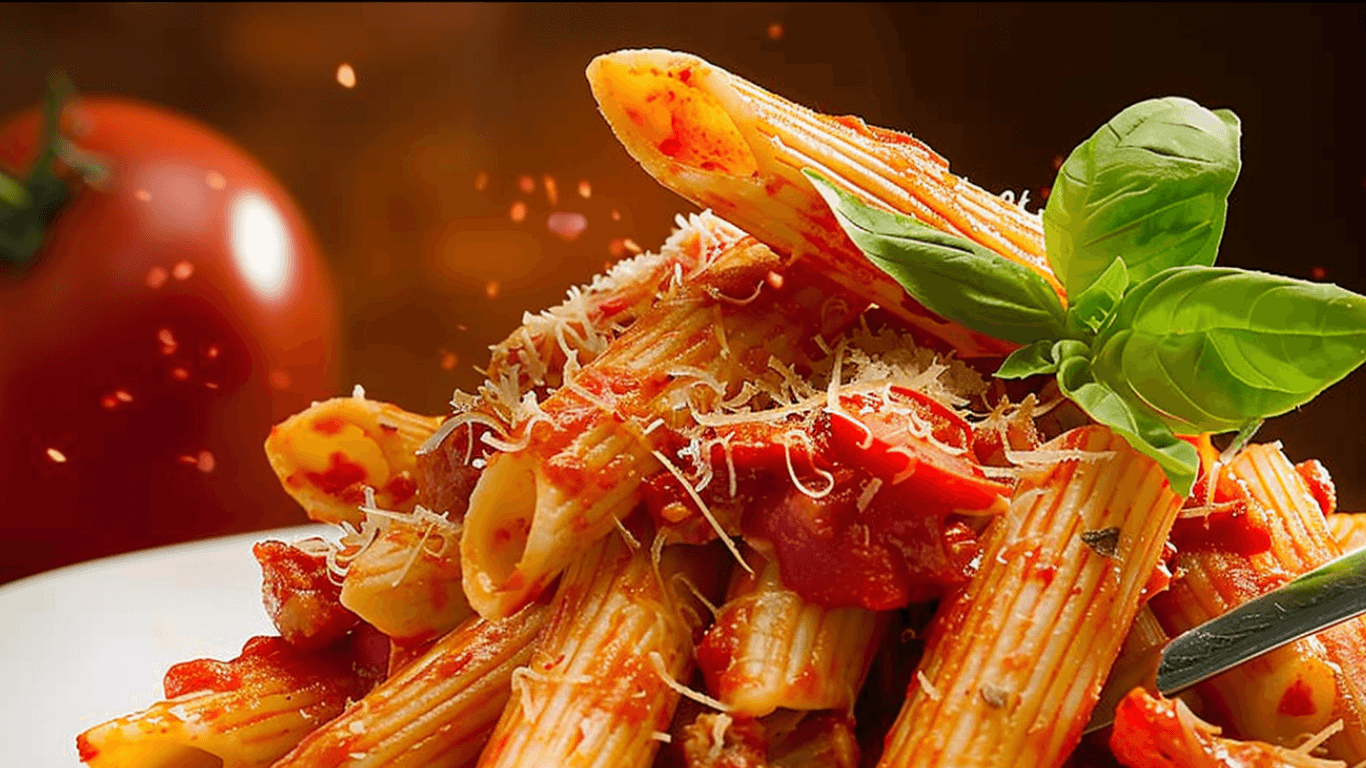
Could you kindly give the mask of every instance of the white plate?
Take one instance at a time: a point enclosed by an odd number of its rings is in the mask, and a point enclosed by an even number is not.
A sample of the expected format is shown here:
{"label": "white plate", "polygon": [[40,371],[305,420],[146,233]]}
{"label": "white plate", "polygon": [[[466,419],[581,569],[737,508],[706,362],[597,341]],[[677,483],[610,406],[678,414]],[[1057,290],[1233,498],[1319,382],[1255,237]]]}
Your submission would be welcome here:
{"label": "white plate", "polygon": [[69,768],[80,766],[74,739],[79,732],[110,718],[141,709],[163,698],[161,683],[167,668],[180,661],[208,657],[226,660],[237,656],[245,640],[254,635],[275,633],[261,605],[260,569],[251,553],[252,543],[270,538],[292,540],[328,532],[328,526],[310,525],[188,543],[106,558],[45,573],[0,587],[0,759],[0,765]]}

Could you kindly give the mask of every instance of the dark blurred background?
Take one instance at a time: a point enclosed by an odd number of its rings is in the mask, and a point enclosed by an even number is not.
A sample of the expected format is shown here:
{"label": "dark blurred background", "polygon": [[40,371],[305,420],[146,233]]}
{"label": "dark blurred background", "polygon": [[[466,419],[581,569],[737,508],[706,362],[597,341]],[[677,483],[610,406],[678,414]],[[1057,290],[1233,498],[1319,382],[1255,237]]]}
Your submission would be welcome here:
{"label": "dark blurred background", "polygon": [[[1360,223],[1366,207],[1366,153],[1361,138],[1365,12],[1360,5],[764,5],[263,5],[134,3],[121,5],[2,5],[0,15],[0,113],[36,103],[50,70],[64,70],[83,92],[123,94],[164,104],[220,129],[262,162],[297,199],[319,236],[340,291],[344,329],[340,385],[363,384],[370,396],[428,413],[442,412],[454,387],[472,388],[491,345],[516,326],[523,311],[549,306],[631,246],[656,247],[686,203],[652,182],[620,148],[597,112],[582,72],[593,55],[630,46],[688,50],[802,104],[911,132],[950,159],[956,172],[993,191],[1029,189],[1032,209],[1041,203],[1062,156],[1122,107],[1146,97],[1176,94],[1237,111],[1243,122],[1244,171],[1233,193],[1221,258],[1225,264],[1328,280],[1364,293]],[[1366,508],[1366,438],[1361,433],[1366,374],[1358,373],[1304,410],[1268,424],[1262,437],[1283,439],[1292,458],[1322,457],[1337,480],[1346,508]],[[556,211],[583,214],[588,226],[572,241],[550,229],[547,216]]]}

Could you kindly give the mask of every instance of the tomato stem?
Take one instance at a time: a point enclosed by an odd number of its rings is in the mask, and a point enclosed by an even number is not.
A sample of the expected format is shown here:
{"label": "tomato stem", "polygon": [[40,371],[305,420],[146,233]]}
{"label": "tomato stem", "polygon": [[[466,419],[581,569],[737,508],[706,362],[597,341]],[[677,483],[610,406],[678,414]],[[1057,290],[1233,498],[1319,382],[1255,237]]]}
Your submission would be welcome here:
{"label": "tomato stem", "polygon": [[38,156],[22,181],[0,173],[0,264],[21,270],[33,265],[44,241],[47,226],[70,197],[67,183],[58,173],[57,160],[78,173],[84,180],[91,181],[105,175],[105,169],[92,158],[76,149],[60,134],[60,117],[65,104],[76,90],[64,76],[55,73],[49,79],[44,98],[43,125]]}

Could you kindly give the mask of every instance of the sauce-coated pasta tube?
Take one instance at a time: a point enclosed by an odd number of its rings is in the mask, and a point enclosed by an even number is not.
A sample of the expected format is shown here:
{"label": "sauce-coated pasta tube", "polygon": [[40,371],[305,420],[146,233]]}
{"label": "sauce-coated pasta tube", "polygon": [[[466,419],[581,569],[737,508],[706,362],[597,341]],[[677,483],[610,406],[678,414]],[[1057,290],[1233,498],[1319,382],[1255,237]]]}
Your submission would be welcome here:
{"label": "sauce-coated pasta tube", "polygon": [[142,711],[97,725],[77,737],[80,758],[94,768],[266,768],[296,745],[305,735],[341,712],[347,701],[365,690],[344,646],[322,654],[298,651],[279,637],[258,637],[248,641],[239,657],[227,663],[208,660],[191,661],[174,666],[166,676],[166,700]]}
{"label": "sauce-coated pasta tube", "polygon": [[564,573],[555,599],[553,617],[529,665],[516,673],[513,695],[480,761],[479,768],[539,768],[543,766],[622,768],[649,765],[661,743],[655,735],[666,731],[680,694],[673,686],[691,669],[691,649],[707,611],[682,581],[712,600],[720,593],[725,564],[717,547],[674,546],[664,550],[657,571],[647,548],[631,549],[622,536],[610,535],[586,552]]}
{"label": "sauce-coated pasta tube", "polygon": [[821,290],[793,285],[780,292],[768,285],[769,277],[785,263],[770,250],[747,237],[700,269],[700,276],[672,295],[665,296],[591,364],[581,369],[541,406],[545,418],[527,424],[526,447],[496,455],[489,462],[471,496],[460,547],[465,589],[471,605],[485,618],[507,615],[543,591],[579,550],[605,535],[640,502],[644,480],[663,469],[657,448],[663,446],[671,427],[687,421],[691,404],[720,399],[746,379],[763,375],[773,358],[789,364],[800,357],[801,342],[822,330],[839,330],[853,317],[845,301],[834,311],[821,312],[827,297]]}
{"label": "sauce-coated pasta tube", "polygon": [[1360,513],[1346,514],[1340,513],[1329,516],[1326,520],[1328,530],[1343,552],[1353,551],[1366,545],[1366,514]]}
{"label": "sauce-coated pasta tube", "polygon": [[845,710],[852,706],[874,656],[886,618],[863,608],[827,609],[807,601],[783,585],[776,560],[767,560],[752,550],[746,555],[754,574],[737,569],[724,604],[698,650],[699,664],[706,678],[709,694],[728,705],[734,714],[762,717],[779,708],[806,710],[834,709]]}
{"label": "sauce-coated pasta tube", "polygon": [[530,657],[534,639],[549,617],[549,606],[534,603],[510,618],[491,622],[474,616],[326,726],[309,735],[274,768],[332,768],[343,765],[359,768],[433,768],[437,766],[461,766],[480,752],[509,695],[511,674]]}
{"label": "sauce-coated pasta tube", "polygon": [[917,766],[1011,766],[1048,768],[1060,765],[1077,743],[1165,546],[1167,534],[1181,504],[1159,466],[1103,427],[1082,427],[1047,443],[1038,453],[1052,458],[1048,468],[1022,477],[1008,512],[988,528],[980,568],[966,589],[940,607],[908,698],[890,734],[879,766],[890,768]]}
{"label": "sauce-coated pasta tube", "polygon": [[273,427],[265,443],[267,457],[286,491],[305,509],[311,519],[323,522],[360,522],[359,506],[365,499],[364,488],[374,488],[377,503],[386,509],[409,511],[416,505],[416,449],[434,433],[443,419],[410,413],[390,404],[353,396],[319,402]]}
{"label": "sauce-coated pasta tube", "polygon": [[458,556],[460,525],[423,510],[411,515],[396,516],[387,521],[388,527],[348,562],[340,593],[340,601],[344,606],[388,636],[409,644],[432,640],[445,634],[473,613],[464,595]]}
{"label": "sauce-coated pasta tube", "polygon": [[801,169],[814,167],[838,185],[876,205],[908,213],[930,225],[973,240],[1036,271],[1061,291],[1045,259],[1040,219],[949,172],[947,161],[909,135],[865,125],[858,118],[825,116],[793,104],[693,55],[662,50],[627,50],[596,57],[586,72],[600,109],[623,146],[658,182],[702,207],[712,209],[780,252],[809,258],[846,290],[882,307],[917,329],[942,339],[966,356],[995,356],[1009,350],[1009,345],[933,316],[909,298],[899,284],[871,264],[844,234]]}
{"label": "sauce-coated pasta tube", "polygon": [[679,276],[689,274],[746,236],[744,232],[708,211],[688,216],[677,216],[677,227],[657,253],[647,252],[618,263],[587,285],[571,289],[565,302],[536,314],[525,313],[521,326],[493,349],[487,372],[489,381],[498,381],[513,370],[522,390],[544,384],[557,387],[563,383],[562,372],[570,353],[576,355],[578,364],[587,364],[600,355],[619,333],[650,310],[658,293]]}
{"label": "sauce-coated pasta tube", "polygon": [[[1234,507],[1226,521],[1238,521],[1223,531],[1214,511],[1209,525],[1218,537],[1186,543],[1176,536],[1178,577],[1167,592],[1157,595],[1150,605],[1168,633],[1175,635],[1219,615],[1337,556],[1340,552],[1325,523],[1322,508],[1306,482],[1276,445],[1250,445],[1228,466],[1224,486],[1230,494],[1211,499],[1216,511],[1225,504]],[[1318,732],[1340,718],[1347,726],[1324,744],[1328,756],[1355,764],[1366,758],[1366,622],[1355,619],[1257,658],[1219,676],[1200,688],[1203,699],[1220,704],[1242,736],[1288,747],[1296,747],[1304,734]]]}

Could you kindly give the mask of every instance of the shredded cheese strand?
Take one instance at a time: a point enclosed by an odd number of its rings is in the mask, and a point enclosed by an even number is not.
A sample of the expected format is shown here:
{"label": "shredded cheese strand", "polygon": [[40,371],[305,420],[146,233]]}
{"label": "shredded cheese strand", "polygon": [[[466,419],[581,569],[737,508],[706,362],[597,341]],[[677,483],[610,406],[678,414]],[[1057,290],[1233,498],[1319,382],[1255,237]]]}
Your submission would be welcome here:
{"label": "shredded cheese strand", "polygon": [[683,475],[665,455],[659,451],[652,448],[651,452],[661,463],[681,484],[690,497],[698,506],[704,517],[740,565],[753,576],[754,571],[743,558],[734,542],[719,523],[698,493]]}
{"label": "shredded cheese strand", "polygon": [[658,651],[651,651],[648,656],[655,671],[666,685],[681,695],[703,705],[727,714],[732,711],[731,707],[719,701],[692,689],[680,683],[669,674],[662,657]]}
{"label": "shredded cheese strand", "polygon": [[[785,461],[790,478],[798,490],[804,494],[814,499],[823,498],[833,491],[836,484],[833,474],[816,466],[813,459],[815,451],[814,443],[806,433],[799,430],[789,430],[781,435],[784,448]],[[806,444],[813,471],[827,480],[828,484],[823,491],[813,491],[805,487],[797,476],[792,462],[791,451],[792,445],[786,438],[795,436]]]}

